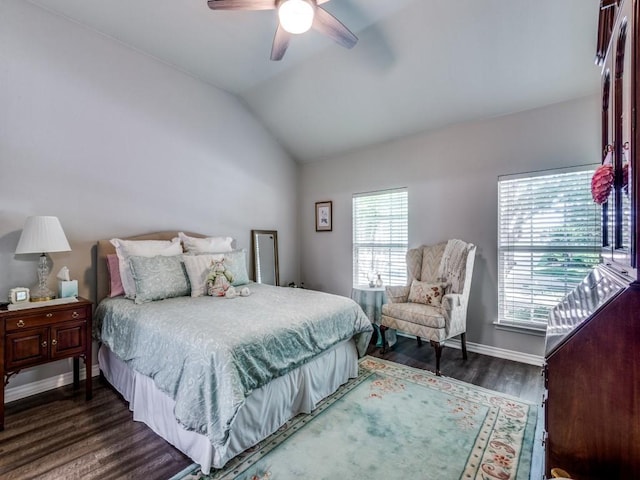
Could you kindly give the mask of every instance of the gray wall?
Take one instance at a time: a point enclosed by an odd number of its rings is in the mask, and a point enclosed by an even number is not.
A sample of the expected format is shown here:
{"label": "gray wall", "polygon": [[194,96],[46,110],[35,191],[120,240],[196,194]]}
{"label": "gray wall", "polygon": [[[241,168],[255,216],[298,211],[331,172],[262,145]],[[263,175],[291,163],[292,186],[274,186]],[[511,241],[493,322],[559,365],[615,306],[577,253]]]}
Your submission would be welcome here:
{"label": "gray wall", "polygon": [[[476,244],[478,248],[468,315],[468,341],[484,345],[534,355],[543,354],[543,338],[496,329],[493,323],[497,317],[497,181],[498,175],[599,162],[599,104],[597,96],[573,101],[480,122],[456,125],[436,132],[426,133],[375,146],[327,161],[308,164],[301,166],[300,192],[301,271],[302,279],[308,287],[344,295],[350,295],[352,279],[352,223],[351,218],[352,194],[399,187],[409,187],[409,247],[435,243],[450,238],[459,238]],[[314,203],[325,200],[333,200],[333,232],[317,232],[314,227]]]}
{"label": "gray wall", "polygon": [[[14,255],[24,220],[29,215],[58,215],[72,248],[72,252],[52,254],[52,279],[61,266],[69,266],[72,277],[78,279],[80,295],[93,299],[95,294],[95,269],[92,250],[98,239],[177,229],[235,237],[237,247],[250,249],[250,229],[276,229],[280,244],[280,273],[283,284],[298,279],[297,165],[235,97],[101,35],[20,0],[2,0],[0,7],[0,170],[3,182],[0,191],[0,298],[5,298],[10,287],[35,285],[37,255]],[[65,361],[49,366],[28,370],[12,379],[9,388],[70,370],[69,362]]]}
{"label": "gray wall", "polygon": [[[138,234],[165,229],[181,229],[235,237],[239,248],[250,248],[250,229],[278,229],[281,285],[301,278],[309,287],[349,296],[351,288],[351,194],[403,186],[409,187],[410,247],[458,236],[479,246],[471,297],[468,332],[470,342],[538,355],[542,354],[541,338],[496,330],[492,323],[497,313],[496,273],[496,213],[497,175],[596,162],[599,149],[599,110],[597,97],[588,98],[482,122],[464,124],[383,144],[324,162],[297,166],[235,97],[101,35],[20,0],[3,0],[0,4],[0,167],[3,182],[0,192],[0,298],[12,287],[35,285],[37,255],[14,256],[23,221],[29,215],[58,215],[70,242],[73,252],[52,254],[52,273],[66,264],[80,284],[80,294],[93,299],[95,292],[93,249],[96,239]],[[11,379],[10,388],[71,370],[68,361],[28,370]],[[314,232],[314,202],[323,200],[334,201],[333,233]]]}

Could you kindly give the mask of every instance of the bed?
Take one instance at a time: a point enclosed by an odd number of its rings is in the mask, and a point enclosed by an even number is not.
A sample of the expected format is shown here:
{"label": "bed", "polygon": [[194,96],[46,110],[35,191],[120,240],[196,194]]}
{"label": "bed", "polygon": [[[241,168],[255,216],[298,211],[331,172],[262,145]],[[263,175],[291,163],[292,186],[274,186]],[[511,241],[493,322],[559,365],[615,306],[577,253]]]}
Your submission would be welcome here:
{"label": "bed", "polygon": [[[298,413],[311,411],[319,402],[358,374],[357,359],[365,353],[372,333],[372,326],[360,307],[348,298],[313,291],[249,283],[250,296],[232,299],[208,296],[192,297],[186,295],[138,304],[122,296],[110,297],[107,256],[116,253],[110,240],[100,240],[97,247],[97,289],[99,302],[94,318],[94,333],[100,344],[98,359],[101,371],[106,379],[129,403],[134,420],[144,422],[159,435],[198,463],[205,475],[213,468],[222,468],[228,460],[267,437]],[[176,237],[177,232],[161,232],[132,238],[127,240],[168,240]],[[194,239],[205,237],[189,232]]]}

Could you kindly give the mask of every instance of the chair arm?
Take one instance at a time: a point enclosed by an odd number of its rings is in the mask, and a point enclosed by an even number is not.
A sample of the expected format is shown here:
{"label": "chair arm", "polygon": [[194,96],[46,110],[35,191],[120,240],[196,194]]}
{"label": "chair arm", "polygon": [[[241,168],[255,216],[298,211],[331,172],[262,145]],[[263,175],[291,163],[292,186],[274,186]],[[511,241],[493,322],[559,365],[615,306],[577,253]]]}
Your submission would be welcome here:
{"label": "chair arm", "polygon": [[387,286],[385,289],[386,294],[388,303],[407,303],[410,287],[408,286]]}
{"label": "chair arm", "polygon": [[447,294],[442,297],[442,308],[450,311],[457,307],[462,305],[463,294],[456,294],[450,293],[452,294]]}

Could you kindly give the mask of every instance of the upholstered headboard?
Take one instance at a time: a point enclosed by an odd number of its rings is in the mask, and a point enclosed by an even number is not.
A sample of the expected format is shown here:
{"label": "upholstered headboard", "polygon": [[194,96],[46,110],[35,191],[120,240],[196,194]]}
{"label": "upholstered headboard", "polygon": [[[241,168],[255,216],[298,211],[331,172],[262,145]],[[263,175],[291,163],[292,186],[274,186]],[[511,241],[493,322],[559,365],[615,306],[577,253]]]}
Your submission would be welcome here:
{"label": "upholstered headboard", "polygon": [[[97,294],[97,303],[109,295],[110,285],[106,259],[107,255],[111,254],[115,254],[115,248],[111,243],[109,239],[99,240],[97,244],[96,284]],[[125,240],[170,240],[178,236],[178,231],[164,231],[137,236],[121,238]],[[183,232],[188,235],[194,237],[204,238],[205,235],[189,232]]]}

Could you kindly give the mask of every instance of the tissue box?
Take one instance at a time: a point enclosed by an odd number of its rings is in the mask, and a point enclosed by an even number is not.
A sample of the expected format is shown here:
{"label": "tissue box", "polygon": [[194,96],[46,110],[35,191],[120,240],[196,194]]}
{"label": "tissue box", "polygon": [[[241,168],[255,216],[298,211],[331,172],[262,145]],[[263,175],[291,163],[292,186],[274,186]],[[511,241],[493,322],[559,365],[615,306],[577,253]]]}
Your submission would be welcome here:
{"label": "tissue box", "polygon": [[59,281],[58,286],[58,298],[77,297],[78,295],[78,285],[77,280],[71,280],[69,281]]}

